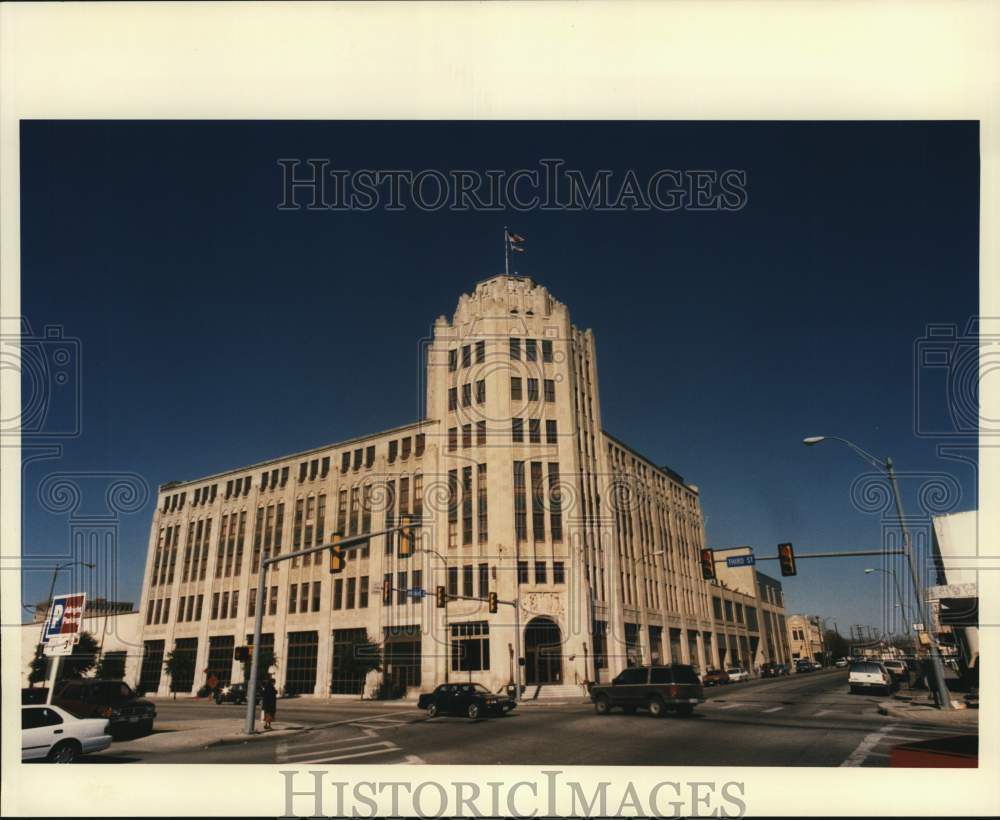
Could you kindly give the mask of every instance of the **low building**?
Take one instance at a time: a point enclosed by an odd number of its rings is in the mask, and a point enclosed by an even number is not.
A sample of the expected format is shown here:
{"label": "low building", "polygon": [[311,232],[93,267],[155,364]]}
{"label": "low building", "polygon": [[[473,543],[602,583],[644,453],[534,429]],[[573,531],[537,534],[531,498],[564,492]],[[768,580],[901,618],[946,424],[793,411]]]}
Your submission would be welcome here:
{"label": "low building", "polygon": [[820,625],[820,616],[801,614],[794,614],[787,617],[787,627],[789,647],[792,661],[803,659],[824,662],[825,646]]}
{"label": "low building", "polygon": [[955,657],[964,676],[975,666],[979,653],[978,582],[974,561],[979,555],[978,515],[976,510],[933,516],[932,551],[934,566],[934,582],[927,586],[928,614],[931,623],[926,627],[934,632],[943,655]]}
{"label": "low building", "polygon": [[[126,614],[137,611],[133,602],[110,601],[102,597],[92,598],[87,597],[85,604],[85,612],[87,617],[102,617],[106,615],[115,615]],[[41,601],[34,605],[33,622],[39,623],[47,618],[50,601]]]}

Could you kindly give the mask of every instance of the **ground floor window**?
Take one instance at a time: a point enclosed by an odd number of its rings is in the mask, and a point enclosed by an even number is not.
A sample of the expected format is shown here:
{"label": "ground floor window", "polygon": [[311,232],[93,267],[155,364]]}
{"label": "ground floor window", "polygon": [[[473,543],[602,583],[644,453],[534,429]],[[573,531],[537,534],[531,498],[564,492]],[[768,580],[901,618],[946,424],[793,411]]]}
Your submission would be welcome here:
{"label": "ground floor window", "polygon": [[316,685],[318,650],[318,632],[314,631],[304,631],[288,633],[288,643],[285,688],[286,693],[290,695],[299,694],[314,694]]}
{"label": "ground floor window", "polygon": [[674,663],[682,663],[683,659],[681,648],[681,630],[677,628],[670,628],[669,633],[671,657]]}
{"label": "ground floor window", "polygon": [[171,681],[173,691],[180,692],[193,690],[195,674],[198,638],[184,638],[175,640],[174,654],[189,661],[183,665],[183,670]]}
{"label": "ground floor window", "polygon": [[450,655],[452,671],[484,671],[489,670],[489,624],[484,621],[450,624],[451,634],[451,648]]}
{"label": "ground floor window", "polygon": [[333,637],[333,665],[331,685],[331,694],[361,694],[366,675],[357,671],[353,662],[353,656],[355,645],[367,643],[367,631],[363,628],[334,630]]}
{"label": "ground floor window", "polygon": [[155,693],[159,685],[163,664],[165,643],[163,640],[145,641],[138,688],[142,692]]}
{"label": "ground floor window", "polygon": [[384,648],[383,667],[385,671],[385,678],[390,684],[392,690],[402,695],[407,687],[419,687],[421,683],[421,637],[419,625],[386,627],[384,631]]}
{"label": "ground floor window", "polygon": [[640,628],[638,624],[630,623],[624,623],[625,632],[626,666],[632,667],[641,665]]}
{"label": "ground floor window", "polygon": [[651,626],[649,628],[649,639],[651,662],[654,666],[662,662],[661,650],[662,640],[662,626]]}
{"label": "ground floor window", "polygon": [[231,680],[235,641],[232,635],[226,636],[210,636],[209,641],[209,648],[208,663],[206,675],[208,680],[216,679],[216,686],[223,687],[230,684]]}
{"label": "ground floor window", "polygon": [[593,625],[593,645],[594,663],[595,669],[605,669],[608,667],[607,656],[607,621],[594,620]]}

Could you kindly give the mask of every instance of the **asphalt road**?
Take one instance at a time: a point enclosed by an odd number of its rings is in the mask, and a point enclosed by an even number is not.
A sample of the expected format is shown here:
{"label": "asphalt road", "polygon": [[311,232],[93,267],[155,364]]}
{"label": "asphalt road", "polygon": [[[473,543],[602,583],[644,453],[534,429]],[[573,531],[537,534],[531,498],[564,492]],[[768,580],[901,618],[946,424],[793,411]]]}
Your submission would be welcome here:
{"label": "asphalt road", "polygon": [[[137,755],[129,753],[128,742],[116,743],[106,752],[86,758],[87,762],[330,764],[350,763],[592,765],[887,766],[892,744],[956,733],[952,730],[903,722],[877,714],[877,704],[883,697],[847,694],[847,671],[833,670],[706,689],[707,699],[689,719],[670,715],[657,720],[645,713],[597,716],[589,703],[569,702],[521,706],[507,717],[471,722],[463,718],[443,717],[430,720],[414,706],[388,706],[379,702],[279,700],[278,720],[293,721],[310,727],[291,735],[179,752]],[[160,701],[158,707],[160,720],[205,720],[242,715],[242,707],[204,703]]]}

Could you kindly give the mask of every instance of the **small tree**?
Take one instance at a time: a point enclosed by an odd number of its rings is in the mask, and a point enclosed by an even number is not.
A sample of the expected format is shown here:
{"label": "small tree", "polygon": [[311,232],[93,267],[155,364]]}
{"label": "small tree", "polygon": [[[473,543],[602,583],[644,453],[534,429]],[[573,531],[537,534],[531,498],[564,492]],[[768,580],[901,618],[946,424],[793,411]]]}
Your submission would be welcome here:
{"label": "small tree", "polygon": [[382,671],[382,648],[366,634],[364,638],[358,638],[351,642],[349,650],[345,654],[339,673],[348,678],[358,677],[363,681],[370,671]]}
{"label": "small tree", "polygon": [[88,632],[81,632],[79,642],[74,646],[71,654],[63,659],[59,674],[60,678],[78,679],[83,677],[96,666],[99,649],[98,643],[92,634]]}
{"label": "small tree", "polygon": [[30,663],[29,680],[29,685],[32,687],[37,683],[45,682],[47,678],[48,664],[48,659],[43,653],[43,646],[40,644],[36,646],[34,657]]}
{"label": "small tree", "polygon": [[126,652],[110,652],[104,654],[98,663],[95,675],[98,678],[112,680],[120,680],[124,679],[125,673]]}
{"label": "small tree", "polygon": [[[193,680],[195,668],[195,657],[191,651],[175,649],[168,654],[164,667],[170,679],[170,690],[173,694],[175,700],[182,684]],[[191,687],[189,682],[187,688]]]}

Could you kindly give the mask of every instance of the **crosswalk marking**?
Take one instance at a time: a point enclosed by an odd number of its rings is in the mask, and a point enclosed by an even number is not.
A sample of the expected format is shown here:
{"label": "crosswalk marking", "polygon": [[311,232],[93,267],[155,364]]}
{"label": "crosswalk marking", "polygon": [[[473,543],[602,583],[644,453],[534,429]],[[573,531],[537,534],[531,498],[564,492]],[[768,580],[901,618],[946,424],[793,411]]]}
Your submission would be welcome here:
{"label": "crosswalk marking", "polygon": [[[374,741],[372,742],[364,743],[353,746],[343,747],[339,749],[327,749],[326,752],[335,752],[340,756],[335,758],[330,758],[325,755],[321,759],[339,759],[343,757],[359,756],[354,754],[343,754],[346,753],[352,753],[358,750],[376,747],[380,747],[387,751],[393,751],[400,748],[388,741]],[[317,751],[309,751],[305,752],[297,752],[290,754],[286,754],[281,762],[307,762],[302,758],[309,758],[309,762],[320,762],[320,759],[315,757],[318,753]]]}
{"label": "crosswalk marking", "polygon": [[721,707],[722,710],[737,708],[748,704],[740,703],[732,703],[725,706]]}
{"label": "crosswalk marking", "polygon": [[829,710],[821,710],[812,715],[815,717],[820,717],[827,714],[829,714],[832,712]]}
{"label": "crosswalk marking", "polygon": [[351,754],[346,754],[334,756],[326,756],[305,760],[300,760],[294,761],[296,765],[303,765],[325,763],[331,763],[336,761],[389,753],[399,751],[399,747],[387,742],[384,742],[388,748],[375,749],[368,751],[363,751]]}
{"label": "crosswalk marking", "polygon": [[850,756],[841,763],[841,767],[859,767],[867,758],[876,745],[883,740],[891,729],[891,725],[886,725],[864,737]]}
{"label": "crosswalk marking", "polygon": [[784,706],[776,706],[763,710],[764,713],[768,713],[775,712],[781,710],[785,708]]}

